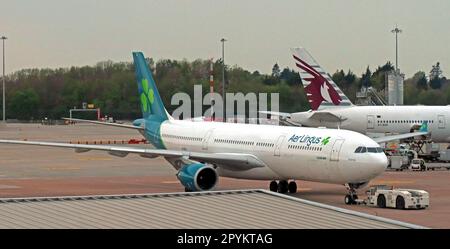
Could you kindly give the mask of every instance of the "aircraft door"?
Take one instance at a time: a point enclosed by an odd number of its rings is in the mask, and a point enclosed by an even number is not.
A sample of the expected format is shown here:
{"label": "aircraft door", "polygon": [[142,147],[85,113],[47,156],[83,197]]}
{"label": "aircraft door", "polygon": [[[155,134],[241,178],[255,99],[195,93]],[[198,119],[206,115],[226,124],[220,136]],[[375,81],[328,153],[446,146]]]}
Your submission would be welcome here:
{"label": "aircraft door", "polygon": [[202,141],[202,149],[204,150],[208,150],[208,142],[213,132],[213,129],[209,130],[208,130]]}
{"label": "aircraft door", "polygon": [[284,140],[286,136],[285,135],[281,135],[278,139],[275,145],[274,156],[280,156],[280,149]]}
{"label": "aircraft door", "polygon": [[375,116],[373,115],[368,115],[367,118],[367,129],[374,129],[375,123]]}
{"label": "aircraft door", "polygon": [[330,157],[330,161],[339,161],[339,155],[342,145],[344,141],[344,139],[337,139],[334,143],[332,148]]}
{"label": "aircraft door", "polygon": [[445,129],[445,116],[443,115],[438,115],[438,128],[441,129]]}

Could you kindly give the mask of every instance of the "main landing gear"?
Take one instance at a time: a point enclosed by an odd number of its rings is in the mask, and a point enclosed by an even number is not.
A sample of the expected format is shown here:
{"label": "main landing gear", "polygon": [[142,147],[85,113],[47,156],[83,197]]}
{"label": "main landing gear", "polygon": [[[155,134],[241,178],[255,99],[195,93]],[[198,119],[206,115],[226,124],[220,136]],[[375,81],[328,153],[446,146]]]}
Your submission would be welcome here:
{"label": "main landing gear", "polygon": [[280,180],[279,182],[275,181],[271,181],[270,184],[269,188],[271,192],[285,193],[289,192],[290,193],[296,193],[297,191],[297,185],[295,181],[291,181],[289,182],[285,180]]}

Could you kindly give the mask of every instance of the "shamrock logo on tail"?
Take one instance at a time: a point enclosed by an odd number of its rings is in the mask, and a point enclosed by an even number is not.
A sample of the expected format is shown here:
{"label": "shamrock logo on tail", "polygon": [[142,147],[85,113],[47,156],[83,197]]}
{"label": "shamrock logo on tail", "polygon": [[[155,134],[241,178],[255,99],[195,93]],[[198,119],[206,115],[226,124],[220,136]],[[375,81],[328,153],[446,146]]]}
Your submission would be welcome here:
{"label": "shamrock logo on tail", "polygon": [[142,107],[143,111],[146,112],[148,111],[151,105],[154,101],[154,93],[153,89],[149,88],[148,81],[147,79],[142,79],[142,92],[140,96]]}

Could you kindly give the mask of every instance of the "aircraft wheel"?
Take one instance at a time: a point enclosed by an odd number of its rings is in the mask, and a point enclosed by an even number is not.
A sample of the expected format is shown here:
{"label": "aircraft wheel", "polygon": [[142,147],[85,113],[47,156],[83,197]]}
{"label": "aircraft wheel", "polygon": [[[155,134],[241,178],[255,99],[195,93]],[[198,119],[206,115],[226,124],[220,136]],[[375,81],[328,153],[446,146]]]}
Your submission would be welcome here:
{"label": "aircraft wheel", "polygon": [[286,193],[288,190],[288,182],[285,180],[281,180],[280,182],[279,180],[278,188],[278,192],[281,193]]}
{"label": "aircraft wheel", "polygon": [[345,204],[349,205],[353,204],[353,200],[351,195],[347,194],[344,199]]}
{"label": "aircraft wheel", "polygon": [[277,192],[278,190],[278,183],[275,181],[271,181],[269,186],[269,190],[273,192]]}
{"label": "aircraft wheel", "polygon": [[356,199],[357,201],[358,197],[355,193],[352,197],[352,204],[356,204]]}
{"label": "aircraft wheel", "polygon": [[289,193],[296,193],[297,191],[297,185],[295,181],[291,181],[290,183],[289,181],[288,187]]}

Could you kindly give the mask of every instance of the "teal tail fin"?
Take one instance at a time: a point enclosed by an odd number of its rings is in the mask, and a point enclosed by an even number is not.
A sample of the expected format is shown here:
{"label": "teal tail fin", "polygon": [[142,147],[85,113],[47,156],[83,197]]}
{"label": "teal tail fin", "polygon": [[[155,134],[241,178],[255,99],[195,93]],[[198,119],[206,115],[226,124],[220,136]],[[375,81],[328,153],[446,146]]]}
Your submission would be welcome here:
{"label": "teal tail fin", "polygon": [[421,126],[419,130],[421,132],[428,132],[428,122],[426,121],[424,121]]}
{"label": "teal tail fin", "polygon": [[151,119],[154,121],[163,121],[168,119],[168,115],[166,111],[152,75],[148,65],[142,52],[133,52],[133,57],[135,68],[135,72],[138,85],[139,97],[141,105],[142,114],[144,119]]}
{"label": "teal tail fin", "polygon": [[133,52],[133,57],[135,69],[136,79],[137,80],[139,96],[143,118],[134,121],[133,124],[139,126],[144,125],[145,129],[143,134],[149,142],[159,149],[165,149],[165,146],[161,136],[161,124],[165,121],[171,118],[165,108],[148,65],[142,52]]}

